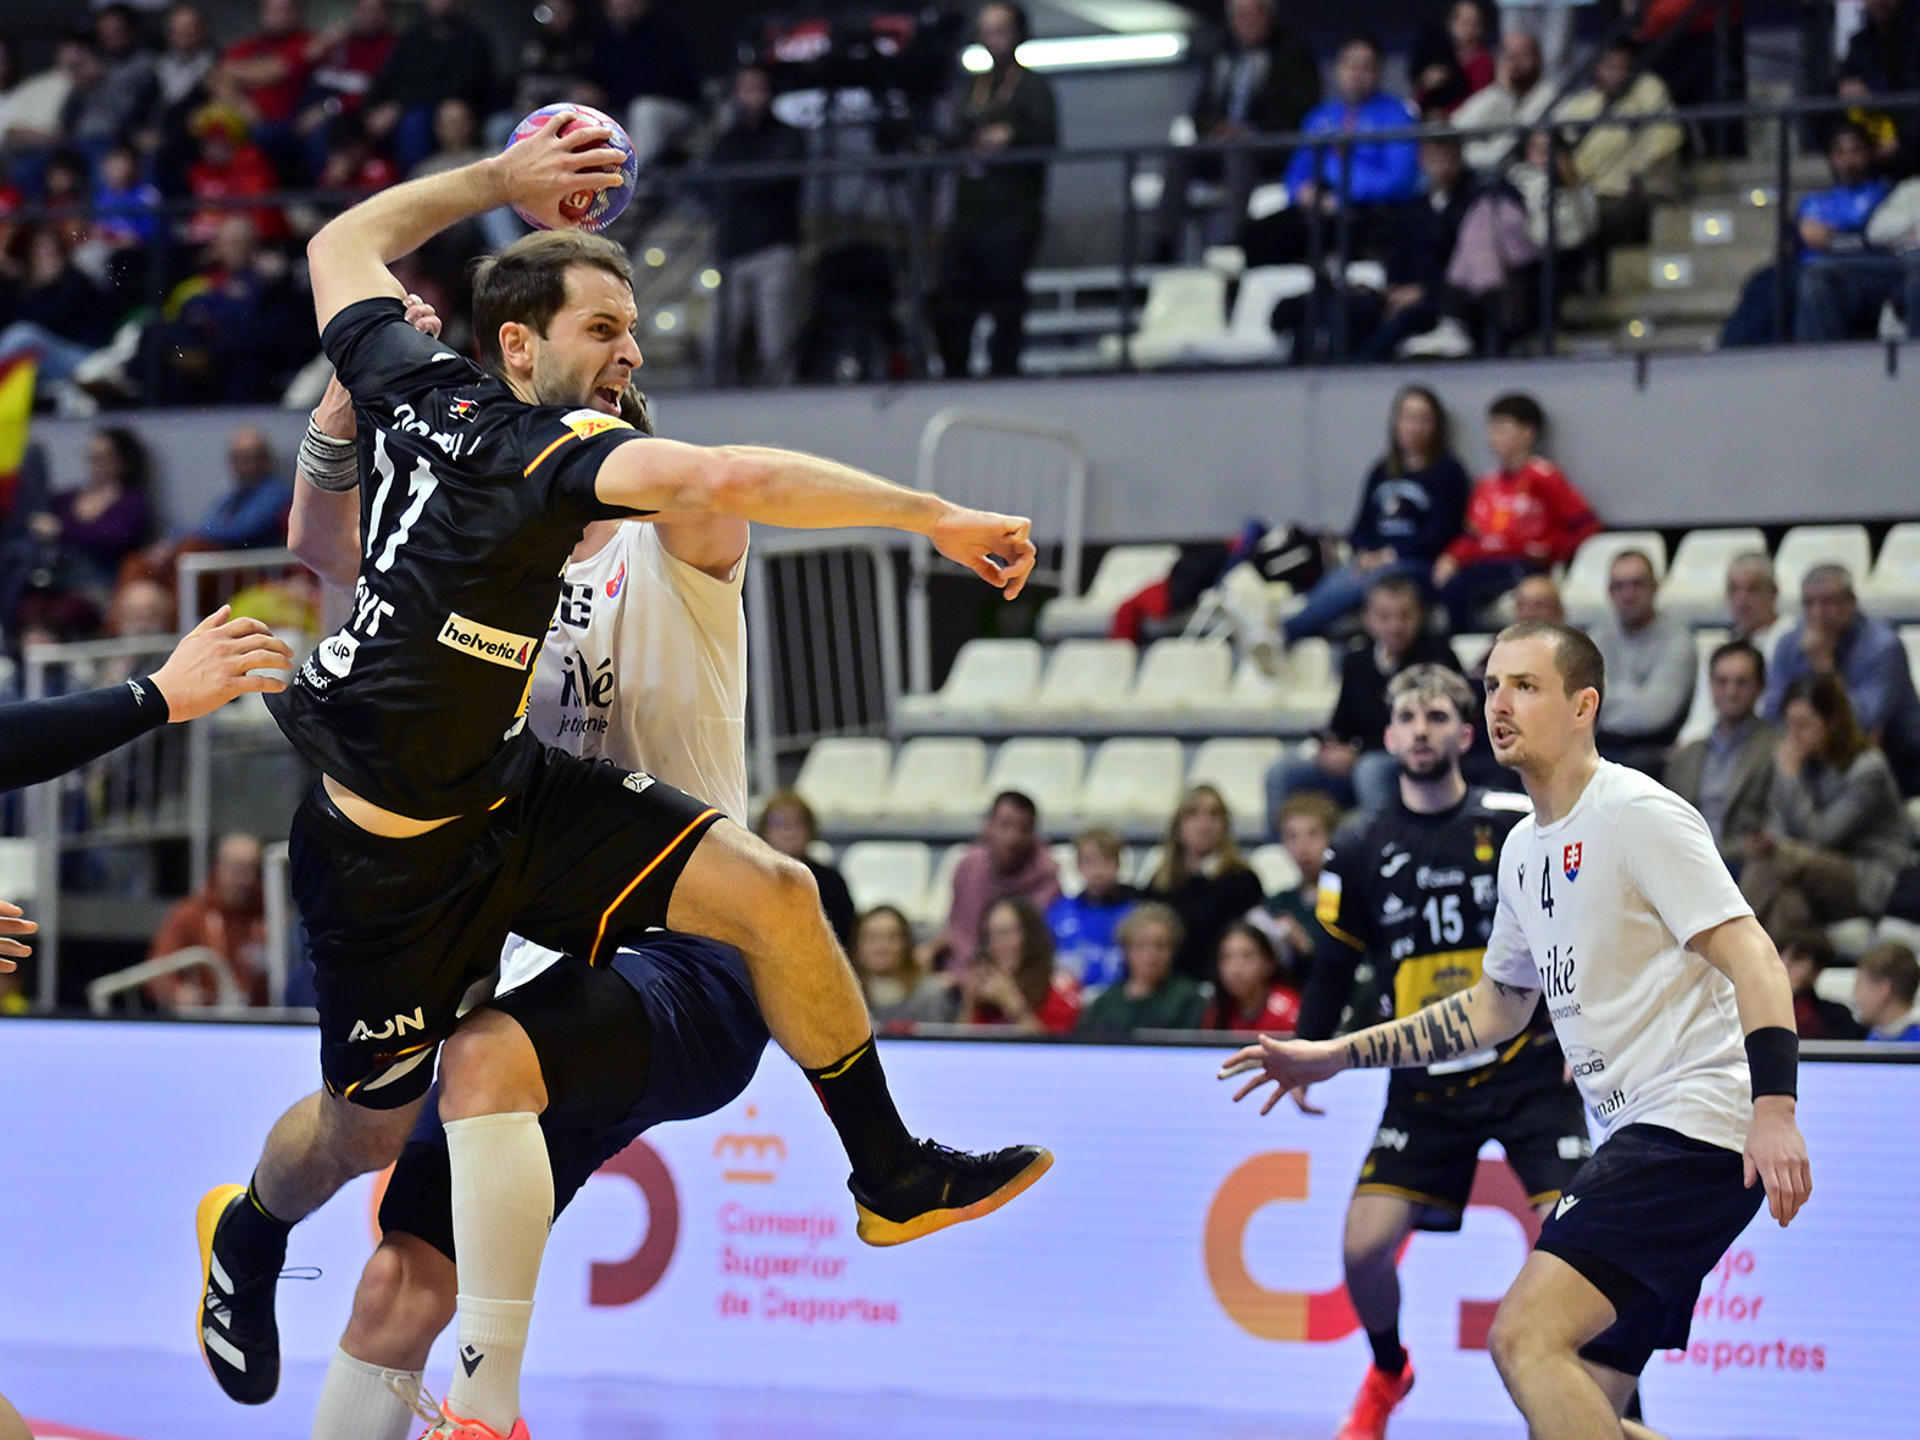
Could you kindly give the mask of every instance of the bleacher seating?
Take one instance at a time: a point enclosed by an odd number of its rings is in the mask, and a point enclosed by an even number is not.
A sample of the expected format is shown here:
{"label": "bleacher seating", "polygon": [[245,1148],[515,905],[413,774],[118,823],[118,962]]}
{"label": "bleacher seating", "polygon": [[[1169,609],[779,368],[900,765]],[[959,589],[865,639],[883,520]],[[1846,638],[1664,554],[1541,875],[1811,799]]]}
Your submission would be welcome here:
{"label": "bleacher seating", "polygon": [[1117,545],[1106,551],[1083,595],[1075,597],[1060,596],[1045,603],[1039,615],[1038,630],[1043,640],[1105,635],[1120,604],[1145,587],[1167,577],[1179,556],[1179,546],[1174,544]]}
{"label": "bleacher seating", "polygon": [[931,878],[929,848],[924,843],[913,841],[869,840],[849,844],[838,857],[838,866],[857,908],[863,912],[877,905],[889,903],[915,919],[922,913]]}
{"label": "bleacher seating", "polygon": [[815,812],[822,825],[828,827],[845,818],[870,815],[885,791],[893,766],[893,745],[885,739],[866,737],[827,737],[813,743],[804,760],[793,787]]}
{"label": "bleacher seating", "polygon": [[1666,545],[1663,537],[1655,531],[1604,531],[1587,539],[1576,552],[1561,586],[1562,597],[1570,620],[1576,624],[1590,623],[1609,611],[1608,588],[1609,571],[1614,558],[1627,550],[1642,550],[1652,561],[1657,578],[1665,574],[1666,566]]}
{"label": "bleacher seating", "polygon": [[1079,813],[1087,819],[1139,829],[1164,829],[1177,804],[1183,787],[1184,771],[1180,742],[1171,738],[1120,738],[1104,741],[1094,753],[1085,777]]}
{"label": "bleacher seating", "polygon": [[[1180,267],[1153,274],[1138,328],[1129,342],[1133,364],[1146,368],[1203,358],[1202,345],[1219,340],[1226,332],[1225,276],[1209,267]],[[1102,359],[1116,365],[1124,354],[1121,335],[1104,336],[1099,347]]]}
{"label": "bleacher seating", "polygon": [[1884,539],[1872,570],[1857,587],[1863,608],[1876,617],[1887,621],[1920,621],[1920,523],[1906,522],[1892,526]]}
{"label": "bleacher seating", "polygon": [[1694,631],[1697,665],[1693,695],[1688,715],[1676,740],[1676,744],[1685,744],[1708,735],[1715,721],[1708,664],[1714,651],[1728,640],[1730,632],[1722,629],[1703,629]]}
{"label": "bleacher seating", "polygon": [[1198,746],[1188,770],[1187,786],[1207,783],[1220,792],[1239,834],[1257,833],[1262,829],[1266,805],[1265,778],[1268,769],[1283,757],[1286,748],[1279,740],[1254,737],[1208,738]]}
{"label": "bleacher seating", "polygon": [[910,823],[938,818],[963,818],[976,822],[985,802],[986,747],[979,738],[978,737],[919,737],[905,742],[900,749],[885,796],[883,813]]}
{"label": "bleacher seating", "polygon": [[1806,573],[1819,564],[1836,563],[1847,566],[1857,586],[1870,572],[1870,549],[1866,526],[1856,524],[1796,526],[1785,533],[1774,557],[1775,572],[1780,591],[1779,604],[1783,612],[1799,613],[1800,589]]}
{"label": "bleacher seating", "polygon": [[972,717],[1017,712],[1027,705],[1039,686],[1043,660],[1042,648],[1034,639],[974,639],[963,644],[943,685],[930,695],[903,695],[900,699],[900,714],[903,721],[918,717]]}
{"label": "bleacher seating", "polygon": [[1079,739],[1064,737],[1024,737],[1007,740],[994,756],[985,787],[987,797],[1009,790],[1022,791],[1034,800],[1042,817],[1070,816],[1077,813],[1086,763],[1084,744]]}
{"label": "bleacher seating", "polygon": [[1225,639],[1162,639],[1149,646],[1139,664],[1128,709],[1139,715],[1182,713],[1215,708],[1224,703],[1233,669],[1233,654]]}
{"label": "bleacher seating", "polygon": [[1248,864],[1260,878],[1263,889],[1269,896],[1298,888],[1303,878],[1297,864],[1283,846],[1277,843],[1267,843],[1256,848],[1246,855]]}
{"label": "bleacher seating", "polygon": [[1137,661],[1133,644],[1120,640],[1067,640],[1056,648],[1033,702],[1034,710],[1049,716],[1078,716],[1123,708],[1132,686]]}
{"label": "bleacher seating", "polygon": [[1763,533],[1753,526],[1722,529],[1700,529],[1687,532],[1677,544],[1659,595],[1660,608],[1692,624],[1724,624],[1730,619],[1725,600],[1725,583],[1728,566],[1739,555],[1756,552],[1765,553],[1767,548]]}

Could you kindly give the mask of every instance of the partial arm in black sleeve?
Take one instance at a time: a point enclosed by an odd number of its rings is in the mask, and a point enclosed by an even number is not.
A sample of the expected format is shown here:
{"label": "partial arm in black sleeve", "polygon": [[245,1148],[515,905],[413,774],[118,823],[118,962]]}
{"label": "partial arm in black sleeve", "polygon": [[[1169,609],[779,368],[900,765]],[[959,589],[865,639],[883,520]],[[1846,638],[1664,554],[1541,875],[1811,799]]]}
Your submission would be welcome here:
{"label": "partial arm in black sleeve", "polygon": [[0,791],[43,783],[113,750],[168,722],[168,704],[150,677],[75,694],[0,706]]}
{"label": "partial arm in black sleeve", "polygon": [[1301,1004],[1295,1034],[1300,1040],[1318,1040],[1332,1038],[1337,1031],[1342,1014],[1353,991],[1362,951],[1331,934],[1322,934],[1316,945],[1313,963]]}

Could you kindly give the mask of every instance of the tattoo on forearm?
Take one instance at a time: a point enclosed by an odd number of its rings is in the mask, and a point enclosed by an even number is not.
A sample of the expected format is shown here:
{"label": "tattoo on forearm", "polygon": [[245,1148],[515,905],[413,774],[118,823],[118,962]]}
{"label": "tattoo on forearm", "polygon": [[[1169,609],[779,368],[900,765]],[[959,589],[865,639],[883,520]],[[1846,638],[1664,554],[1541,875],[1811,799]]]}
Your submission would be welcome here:
{"label": "tattoo on forearm", "polygon": [[1430,1064],[1481,1048],[1464,999],[1456,994],[1428,1007],[1412,1016],[1369,1028],[1350,1037],[1345,1051],[1348,1068],[1403,1068]]}

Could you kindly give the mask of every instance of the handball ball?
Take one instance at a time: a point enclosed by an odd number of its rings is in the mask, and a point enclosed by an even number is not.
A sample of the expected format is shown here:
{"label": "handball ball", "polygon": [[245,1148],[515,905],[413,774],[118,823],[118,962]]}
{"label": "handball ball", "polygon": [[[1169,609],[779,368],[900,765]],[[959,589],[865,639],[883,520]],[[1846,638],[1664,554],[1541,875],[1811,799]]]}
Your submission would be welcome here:
{"label": "handball ball", "polygon": [[[562,136],[582,126],[602,125],[613,132],[605,144],[621,154],[620,184],[611,188],[582,190],[566,197],[559,207],[562,219],[574,228],[590,231],[602,230],[622,212],[634,194],[638,173],[638,162],[629,136],[612,117],[593,107],[571,103],[554,103],[535,110],[518,123],[507,145],[512,146],[550,123],[560,123]],[[552,229],[549,223],[516,205],[514,209],[527,224],[537,229]]]}

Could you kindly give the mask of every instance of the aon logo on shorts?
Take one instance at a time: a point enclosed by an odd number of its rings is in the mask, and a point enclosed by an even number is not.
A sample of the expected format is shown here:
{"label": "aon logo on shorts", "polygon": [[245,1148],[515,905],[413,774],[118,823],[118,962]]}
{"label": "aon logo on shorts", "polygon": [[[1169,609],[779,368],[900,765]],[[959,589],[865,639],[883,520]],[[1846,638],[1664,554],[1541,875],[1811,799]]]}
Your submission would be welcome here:
{"label": "aon logo on shorts", "polygon": [[381,1041],[403,1037],[411,1031],[422,1031],[426,1028],[422,1007],[416,1007],[411,1014],[398,1014],[384,1021],[377,1029],[364,1020],[357,1020],[347,1036],[349,1043],[372,1040]]}

